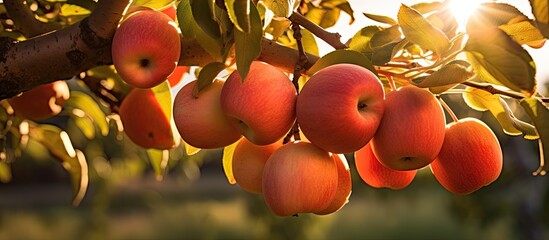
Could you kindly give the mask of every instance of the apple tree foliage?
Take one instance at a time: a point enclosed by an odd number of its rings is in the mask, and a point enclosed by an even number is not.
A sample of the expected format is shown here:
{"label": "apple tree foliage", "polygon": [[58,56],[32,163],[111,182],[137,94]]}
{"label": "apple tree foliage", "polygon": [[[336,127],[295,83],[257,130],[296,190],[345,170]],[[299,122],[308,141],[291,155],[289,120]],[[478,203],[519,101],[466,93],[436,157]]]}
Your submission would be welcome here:
{"label": "apple tree foliage", "polygon": [[[93,154],[88,150],[97,146],[96,139],[113,138],[123,142],[123,128],[117,115],[120,103],[131,88],[115,73],[110,56],[110,44],[118,23],[129,5],[145,7],[160,10],[175,5],[183,44],[179,65],[197,66],[197,91],[207,86],[223,70],[233,71],[236,66],[242,75],[246,75],[253,60],[265,61],[293,75],[297,86],[302,86],[312,74],[328,66],[339,63],[359,64],[377,74],[386,88],[410,84],[429,89],[434,95],[461,94],[469,108],[479,111],[490,111],[506,134],[523,137],[528,141],[539,141],[540,165],[534,175],[547,173],[543,156],[549,156],[549,100],[537,91],[536,64],[525,48],[541,48],[549,36],[549,0],[529,0],[534,18],[530,18],[512,5],[494,2],[484,3],[470,16],[464,32],[458,31],[458,24],[451,11],[449,1],[429,2],[401,6],[395,19],[373,13],[357,13],[346,0],[263,0],[259,1],[241,0],[140,0],[129,1],[89,0],[27,0],[26,4],[19,0],[4,0],[0,7],[0,95],[3,100],[36,86],[60,79],[70,79],[71,96],[59,117],[80,131],[77,135],[71,136],[53,120],[34,122],[14,115],[7,101],[1,101],[0,116],[0,181],[10,181],[10,165],[21,155],[28,145],[37,144],[46,148],[70,174],[74,193],[73,203],[78,204],[84,196],[92,173],[97,171],[88,166]],[[201,151],[183,143],[175,149],[165,150],[131,148],[141,152],[134,157],[146,159],[160,178],[176,160],[177,150],[191,155]],[[378,24],[365,26],[346,42],[341,42],[338,34],[324,30],[334,25],[342,14],[350,15],[353,23],[355,14],[363,14]],[[172,95],[166,82],[152,89],[167,116],[171,116]],[[224,148],[223,164],[230,182],[234,183],[230,161],[235,144]],[[335,49],[329,53],[320,57],[317,41],[325,41]],[[71,52],[84,41],[88,46],[79,52]],[[74,144],[79,135],[84,143]]]}

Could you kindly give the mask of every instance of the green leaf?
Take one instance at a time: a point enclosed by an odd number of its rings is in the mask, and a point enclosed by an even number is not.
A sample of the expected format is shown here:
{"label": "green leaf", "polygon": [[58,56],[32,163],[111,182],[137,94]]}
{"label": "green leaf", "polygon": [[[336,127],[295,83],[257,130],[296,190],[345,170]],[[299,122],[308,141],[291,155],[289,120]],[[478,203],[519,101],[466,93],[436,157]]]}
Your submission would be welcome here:
{"label": "green leaf", "polygon": [[232,164],[234,151],[236,147],[240,140],[228,146],[224,147],[222,161],[223,169],[228,181],[231,185],[236,183],[236,181],[233,174]]}
{"label": "green leaf", "polygon": [[341,10],[337,8],[328,9],[322,8],[310,8],[308,12],[306,13],[305,17],[308,19],[312,22],[322,27],[323,28],[328,28],[334,26],[337,21],[339,18]]}
{"label": "green leaf", "polygon": [[12,174],[10,166],[5,162],[0,161],[0,182],[2,183],[6,183],[10,182],[12,178]]}
{"label": "green leaf", "polygon": [[168,120],[171,119],[172,111],[172,101],[171,90],[168,82],[166,81],[150,89],[153,91],[155,97],[162,109],[165,115]]}
{"label": "green leaf", "polygon": [[466,81],[475,75],[474,74],[469,67],[471,66],[468,62],[461,60],[456,60],[447,64],[427,77],[418,78],[413,80],[414,84],[419,87],[424,88],[435,88],[430,91],[437,94],[445,91],[453,87],[458,84]]}
{"label": "green leaf", "polygon": [[91,11],[87,9],[77,5],[68,4],[64,4],[61,6],[61,10],[59,14],[62,16],[68,17],[69,16],[79,16],[88,15],[92,12]]}
{"label": "green leaf", "polygon": [[80,109],[75,108],[71,110],[71,115],[73,116],[72,120],[73,120],[75,124],[81,131],[88,140],[95,138],[95,127],[93,119],[82,110]]}
{"label": "green leaf", "polygon": [[147,153],[152,167],[153,167],[157,181],[162,181],[167,169],[169,158],[169,150],[149,149],[147,149]]}
{"label": "green leaf", "polygon": [[349,48],[351,50],[353,50],[361,53],[366,55],[370,54],[374,51],[373,50],[370,45],[371,40],[374,35],[382,30],[383,29],[377,26],[368,26],[363,28],[359,31],[350,39]]}
{"label": "green leaf", "polygon": [[[371,60],[373,64],[379,66],[384,64],[390,61],[392,58],[395,47],[399,46],[401,42],[394,42],[385,45],[381,47],[375,48],[372,54]],[[401,40],[404,41],[406,40]]]}
{"label": "green leaf", "polygon": [[[216,61],[221,61],[222,55],[222,46],[223,44],[220,37],[212,37],[203,30],[193,18],[191,6],[189,0],[182,0],[179,4],[177,10],[178,21],[181,23],[188,23],[186,24],[180,24],[181,29],[184,37],[192,38],[196,39],[200,46]],[[198,1],[203,1],[201,0],[195,0]],[[208,16],[210,16],[208,12]]]}
{"label": "green leaf", "polygon": [[177,10],[177,14],[178,22],[181,23],[179,27],[180,27],[183,36],[189,38],[195,38],[194,28],[193,25],[196,24],[193,17],[191,8],[190,4],[190,0],[182,0],[179,4],[176,9]]}
{"label": "green leaf", "polygon": [[479,32],[470,35],[470,37],[464,48],[467,53],[467,57],[477,71],[485,70],[495,79],[486,79],[489,80],[494,80],[515,91],[519,91],[529,96],[534,93],[536,86],[535,72],[536,74],[535,64],[533,60],[526,50],[525,50],[502,30],[498,28],[494,28],[483,32]]}
{"label": "green leaf", "polygon": [[430,23],[438,29],[439,29],[450,39],[454,38],[455,37],[457,33],[458,25],[457,21],[453,14],[451,9],[443,9],[445,10],[438,11],[428,16],[427,19]]}
{"label": "green leaf", "polygon": [[[64,106],[67,108],[73,107],[72,108],[81,110],[81,111],[85,112],[85,116],[82,116],[90,119],[99,129],[102,136],[107,136],[109,132],[109,125],[107,121],[106,115],[100,107],[93,97],[82,92],[76,91],[71,91],[71,96]],[[83,125],[76,124],[86,129],[86,123],[79,123]],[[88,130],[80,128],[83,132]]]}
{"label": "green leaf", "polygon": [[229,13],[229,17],[231,21],[239,31],[249,33],[250,29],[250,21],[249,17],[250,7],[250,0],[225,0],[225,5],[228,12]]}
{"label": "green leaf", "polygon": [[[544,157],[549,155],[549,124],[547,124],[549,121],[549,110],[542,102],[535,98],[526,98],[520,101],[520,103],[523,108],[533,121],[540,139],[540,157],[541,161],[540,167],[544,167]],[[539,169],[545,171],[547,169]]]}
{"label": "green leaf", "polygon": [[212,14],[212,10],[208,1],[202,0],[190,0],[191,9],[192,11],[192,15],[195,21],[202,30],[212,38],[216,39],[220,37],[219,26],[214,20]]}
{"label": "green leaf", "polygon": [[289,17],[293,11],[295,0],[263,0],[263,2],[267,7],[269,9],[273,12],[275,17],[279,17],[284,18]]}
{"label": "green leaf", "polygon": [[261,51],[261,43],[263,32],[261,20],[258,12],[256,7],[252,4],[250,7],[250,17],[251,29],[249,33],[245,33],[235,29],[234,35],[235,39],[235,45],[236,63],[239,73],[243,80],[245,79],[249,71],[250,66],[252,62],[260,55]]}
{"label": "green leaf", "polygon": [[476,32],[483,32],[489,29],[513,22],[528,20],[528,18],[523,14],[515,7],[509,4],[493,2],[486,2],[488,3],[483,3],[478,7],[475,10],[470,16],[468,20],[466,28],[466,32],[469,34]]}
{"label": "green leaf", "polygon": [[401,33],[398,25],[395,25],[388,28],[387,28],[375,33],[370,40],[370,46],[372,49],[382,47],[386,45],[391,43],[398,42],[403,39],[401,37],[402,33]]}
{"label": "green leaf", "polygon": [[316,40],[315,36],[309,31],[305,29],[301,29],[302,38],[302,42],[304,49],[305,52],[318,56],[319,54],[319,49]]}
{"label": "green leaf", "polygon": [[506,134],[514,136],[520,135],[523,133],[515,128],[514,124],[510,120],[500,100],[500,95],[494,95],[483,90],[468,87],[463,95],[465,102],[474,109],[482,111],[485,109],[489,110],[495,118],[496,118]]}
{"label": "green leaf", "polygon": [[340,9],[344,12],[348,14],[351,18],[349,22],[349,25],[353,24],[355,20],[354,13],[354,12],[350,4],[351,3],[345,2],[343,3],[336,6],[336,7]]}
{"label": "green leaf", "polygon": [[416,44],[425,49],[428,49],[433,51],[440,55],[442,55],[450,46],[449,40],[443,32],[435,27],[417,11],[403,4],[398,13],[398,21],[405,37],[411,42]]}
{"label": "green leaf", "polygon": [[440,2],[435,1],[433,2],[422,2],[409,6],[422,14],[426,14],[432,12],[437,11],[443,8],[445,4]]}
{"label": "green leaf", "polygon": [[510,120],[514,127],[523,133],[525,139],[532,140],[539,139],[539,137],[534,126],[521,120],[516,117],[515,116],[513,112],[505,101],[500,97],[499,99],[504,109],[507,114],[508,119]]}
{"label": "green leaf", "polygon": [[189,156],[191,156],[199,152],[200,152],[201,149],[199,148],[197,148],[189,144],[182,140],[181,141],[183,144],[185,148],[186,154]]}
{"label": "green leaf", "polygon": [[174,0],[135,0],[133,1],[132,2],[132,6],[142,6],[151,8],[156,10],[163,9],[167,6],[172,4],[176,1]]}
{"label": "green leaf", "polygon": [[382,23],[393,25],[397,25],[398,23],[397,21],[387,16],[372,14],[367,13],[363,13],[366,17],[374,21],[376,21]]}
{"label": "green leaf", "polygon": [[529,0],[533,15],[534,15],[537,26],[546,38],[549,38],[549,1],[545,0]]}
{"label": "green leaf", "polygon": [[79,150],[74,149],[71,140],[66,132],[53,125],[43,124],[44,125],[33,126],[29,132],[29,136],[40,143],[47,148],[51,155],[55,156],[60,161],[62,165],[69,173],[73,190],[73,199],[72,204],[76,206],[79,205],[85,194],[87,189],[89,180],[88,171],[88,166],[84,154]]}
{"label": "green leaf", "polygon": [[342,63],[356,64],[365,68],[377,75],[377,73],[370,60],[360,53],[352,50],[337,50],[327,54],[321,58],[307,71],[307,75],[311,76],[318,71],[329,66]]}
{"label": "green leaf", "polygon": [[539,42],[545,39],[545,38],[537,27],[535,27],[531,21],[523,21],[515,23],[509,24],[505,24],[498,27],[514,39],[519,45],[526,44],[530,44]]}
{"label": "green leaf", "polygon": [[192,93],[195,98],[198,98],[199,94],[199,92],[208,86],[214,81],[218,74],[226,68],[226,67],[223,63],[217,62],[211,62],[202,68],[197,78],[197,84],[196,84],[194,89],[193,89]]}

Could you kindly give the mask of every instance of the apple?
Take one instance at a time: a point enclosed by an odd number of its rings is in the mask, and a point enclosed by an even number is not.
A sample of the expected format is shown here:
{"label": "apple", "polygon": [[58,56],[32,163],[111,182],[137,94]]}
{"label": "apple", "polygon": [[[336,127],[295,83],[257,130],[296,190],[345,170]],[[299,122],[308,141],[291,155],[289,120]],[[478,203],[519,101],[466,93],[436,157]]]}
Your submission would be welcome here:
{"label": "apple", "polygon": [[65,81],[60,80],[38,86],[19,95],[8,99],[8,101],[14,110],[14,114],[35,121],[41,121],[59,114],[62,110],[64,103],[70,98],[70,89]]}
{"label": "apple", "polygon": [[221,105],[223,110],[231,119],[231,123],[240,130],[243,135],[251,142],[258,145],[267,145],[275,142],[282,138],[289,132],[295,121],[295,105],[297,97],[296,89],[290,80],[283,72],[272,66],[262,62],[254,61],[251,65],[249,72],[246,79],[242,79],[238,71],[231,73],[223,87],[221,94]]}
{"label": "apple", "polygon": [[367,184],[375,188],[387,188],[397,190],[407,187],[413,180],[418,170],[400,171],[391,169],[382,165],[375,156],[369,143],[365,147],[355,152],[355,163],[357,171],[362,180]]}
{"label": "apple", "polygon": [[183,77],[188,70],[190,68],[187,66],[177,66],[175,70],[173,72],[168,78],[168,81],[170,85],[170,87],[174,87],[175,86],[183,80]]}
{"label": "apple", "polygon": [[336,194],[338,185],[338,173],[336,164],[333,157],[327,152],[308,142],[290,142],[281,147],[270,156],[265,165],[263,175],[263,182],[262,186],[264,199],[268,207],[275,215],[282,216],[289,216],[301,213],[309,213],[322,211],[330,206]]}
{"label": "apple", "polygon": [[197,82],[193,81],[185,85],[176,95],[173,107],[174,121],[177,129],[183,140],[194,147],[208,149],[224,147],[237,141],[242,136],[239,130],[230,123],[229,117],[225,115],[221,108],[220,98],[222,89],[225,82],[221,80],[216,79],[208,86],[200,91],[197,98],[192,94]]}
{"label": "apple", "polygon": [[502,152],[497,138],[489,127],[481,121],[473,118],[466,118],[452,123],[448,124],[443,144],[438,156],[430,165],[432,172],[439,183],[450,192],[457,194],[469,194],[495,181],[499,176],[502,170],[503,160]]}
{"label": "apple", "polygon": [[112,55],[113,63],[119,75],[130,85],[137,88],[151,88],[161,83],[166,80],[176,67],[180,57],[181,47],[180,32],[174,21],[164,13],[151,10],[141,10],[130,14],[120,25],[115,33],[112,44]]}
{"label": "apple", "polygon": [[334,197],[329,206],[321,211],[313,212],[319,215],[324,215],[333,213],[337,211],[347,204],[352,191],[352,182],[350,170],[347,160],[343,154],[331,154],[336,163],[338,174],[338,184],[335,196]]}
{"label": "apple", "polygon": [[151,89],[143,89],[135,88],[124,98],[119,109],[119,113],[126,135],[136,144],[144,148],[169,149],[173,148],[176,144],[172,132],[170,121],[165,114]]}
{"label": "apple", "polygon": [[242,138],[236,146],[233,154],[232,165],[233,174],[237,184],[243,189],[252,193],[262,193],[262,181],[264,166],[268,159],[272,154],[274,152],[282,146],[282,140],[281,140],[269,145],[255,145],[245,138]]}
{"label": "apple", "polygon": [[371,147],[377,159],[385,166],[395,170],[409,170],[418,169],[426,166],[434,160],[438,154],[442,146],[444,140],[445,128],[445,117],[442,108],[436,99],[431,93],[424,89],[413,86],[406,86],[394,91],[390,92],[386,95],[384,115],[378,129],[371,141]]}
{"label": "apple", "polygon": [[351,153],[361,148],[369,142],[374,135],[381,121],[384,110],[384,91],[380,80],[370,71],[360,66],[351,64],[336,64],[323,69],[314,74],[303,87],[298,97],[296,109],[298,123],[302,132],[314,144],[332,153]]}
{"label": "apple", "polygon": [[173,4],[163,9],[161,12],[165,14],[171,18],[171,19],[175,21],[177,13],[177,12],[175,4]]}

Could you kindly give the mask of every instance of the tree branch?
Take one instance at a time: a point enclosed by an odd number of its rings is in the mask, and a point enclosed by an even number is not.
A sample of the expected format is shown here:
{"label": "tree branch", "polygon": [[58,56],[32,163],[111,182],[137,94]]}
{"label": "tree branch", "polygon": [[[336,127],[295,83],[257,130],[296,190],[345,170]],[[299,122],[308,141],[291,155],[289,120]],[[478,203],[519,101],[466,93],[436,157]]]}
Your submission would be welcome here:
{"label": "tree branch", "polygon": [[112,37],[123,14],[130,1],[126,0],[115,1],[101,0],[88,18],[72,26],[21,42],[15,42],[6,38],[0,39],[0,99],[8,98],[39,85],[62,79],[68,79],[86,70],[95,66],[111,63],[111,47]]}
{"label": "tree branch", "polygon": [[344,49],[349,47],[340,41],[341,35],[338,33],[334,33],[328,32],[316,24],[312,22],[302,15],[297,12],[293,12],[288,18],[292,23],[296,23],[302,26],[316,36],[323,40],[330,45],[336,49]]}
{"label": "tree branch", "polygon": [[34,14],[26,4],[21,0],[4,0],[4,4],[6,8],[8,14],[14,22],[15,29],[24,35],[25,37],[30,38],[49,32],[53,31],[60,28],[60,25],[55,23],[46,23],[39,20],[35,18]]}

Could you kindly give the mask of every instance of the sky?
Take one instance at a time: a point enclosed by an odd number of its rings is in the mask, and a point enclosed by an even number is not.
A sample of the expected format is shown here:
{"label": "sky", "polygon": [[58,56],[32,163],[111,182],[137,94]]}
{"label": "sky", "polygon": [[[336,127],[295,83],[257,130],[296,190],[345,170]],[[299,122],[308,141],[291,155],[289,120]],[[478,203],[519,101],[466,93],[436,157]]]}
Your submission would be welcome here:
{"label": "sky", "polygon": [[[342,41],[345,42],[353,36],[358,31],[362,28],[369,25],[374,25],[377,23],[366,18],[362,13],[371,13],[393,17],[395,19],[401,3],[403,4],[410,5],[420,2],[431,2],[428,0],[348,0],[355,12],[354,16],[356,19],[354,24],[348,25],[350,18],[347,14],[341,14],[340,21],[333,27],[326,30],[342,34]],[[545,82],[549,82],[549,43],[540,49],[534,49],[526,47],[530,54],[537,64],[537,77],[540,91],[543,89],[540,84],[544,84]],[[516,7],[523,13],[531,18],[533,18],[528,0],[503,0],[497,2],[503,2],[508,3]],[[457,0],[456,8],[462,8],[470,11],[475,3],[486,1],[472,0]],[[319,40],[319,44],[321,55],[333,50],[326,44]]]}

